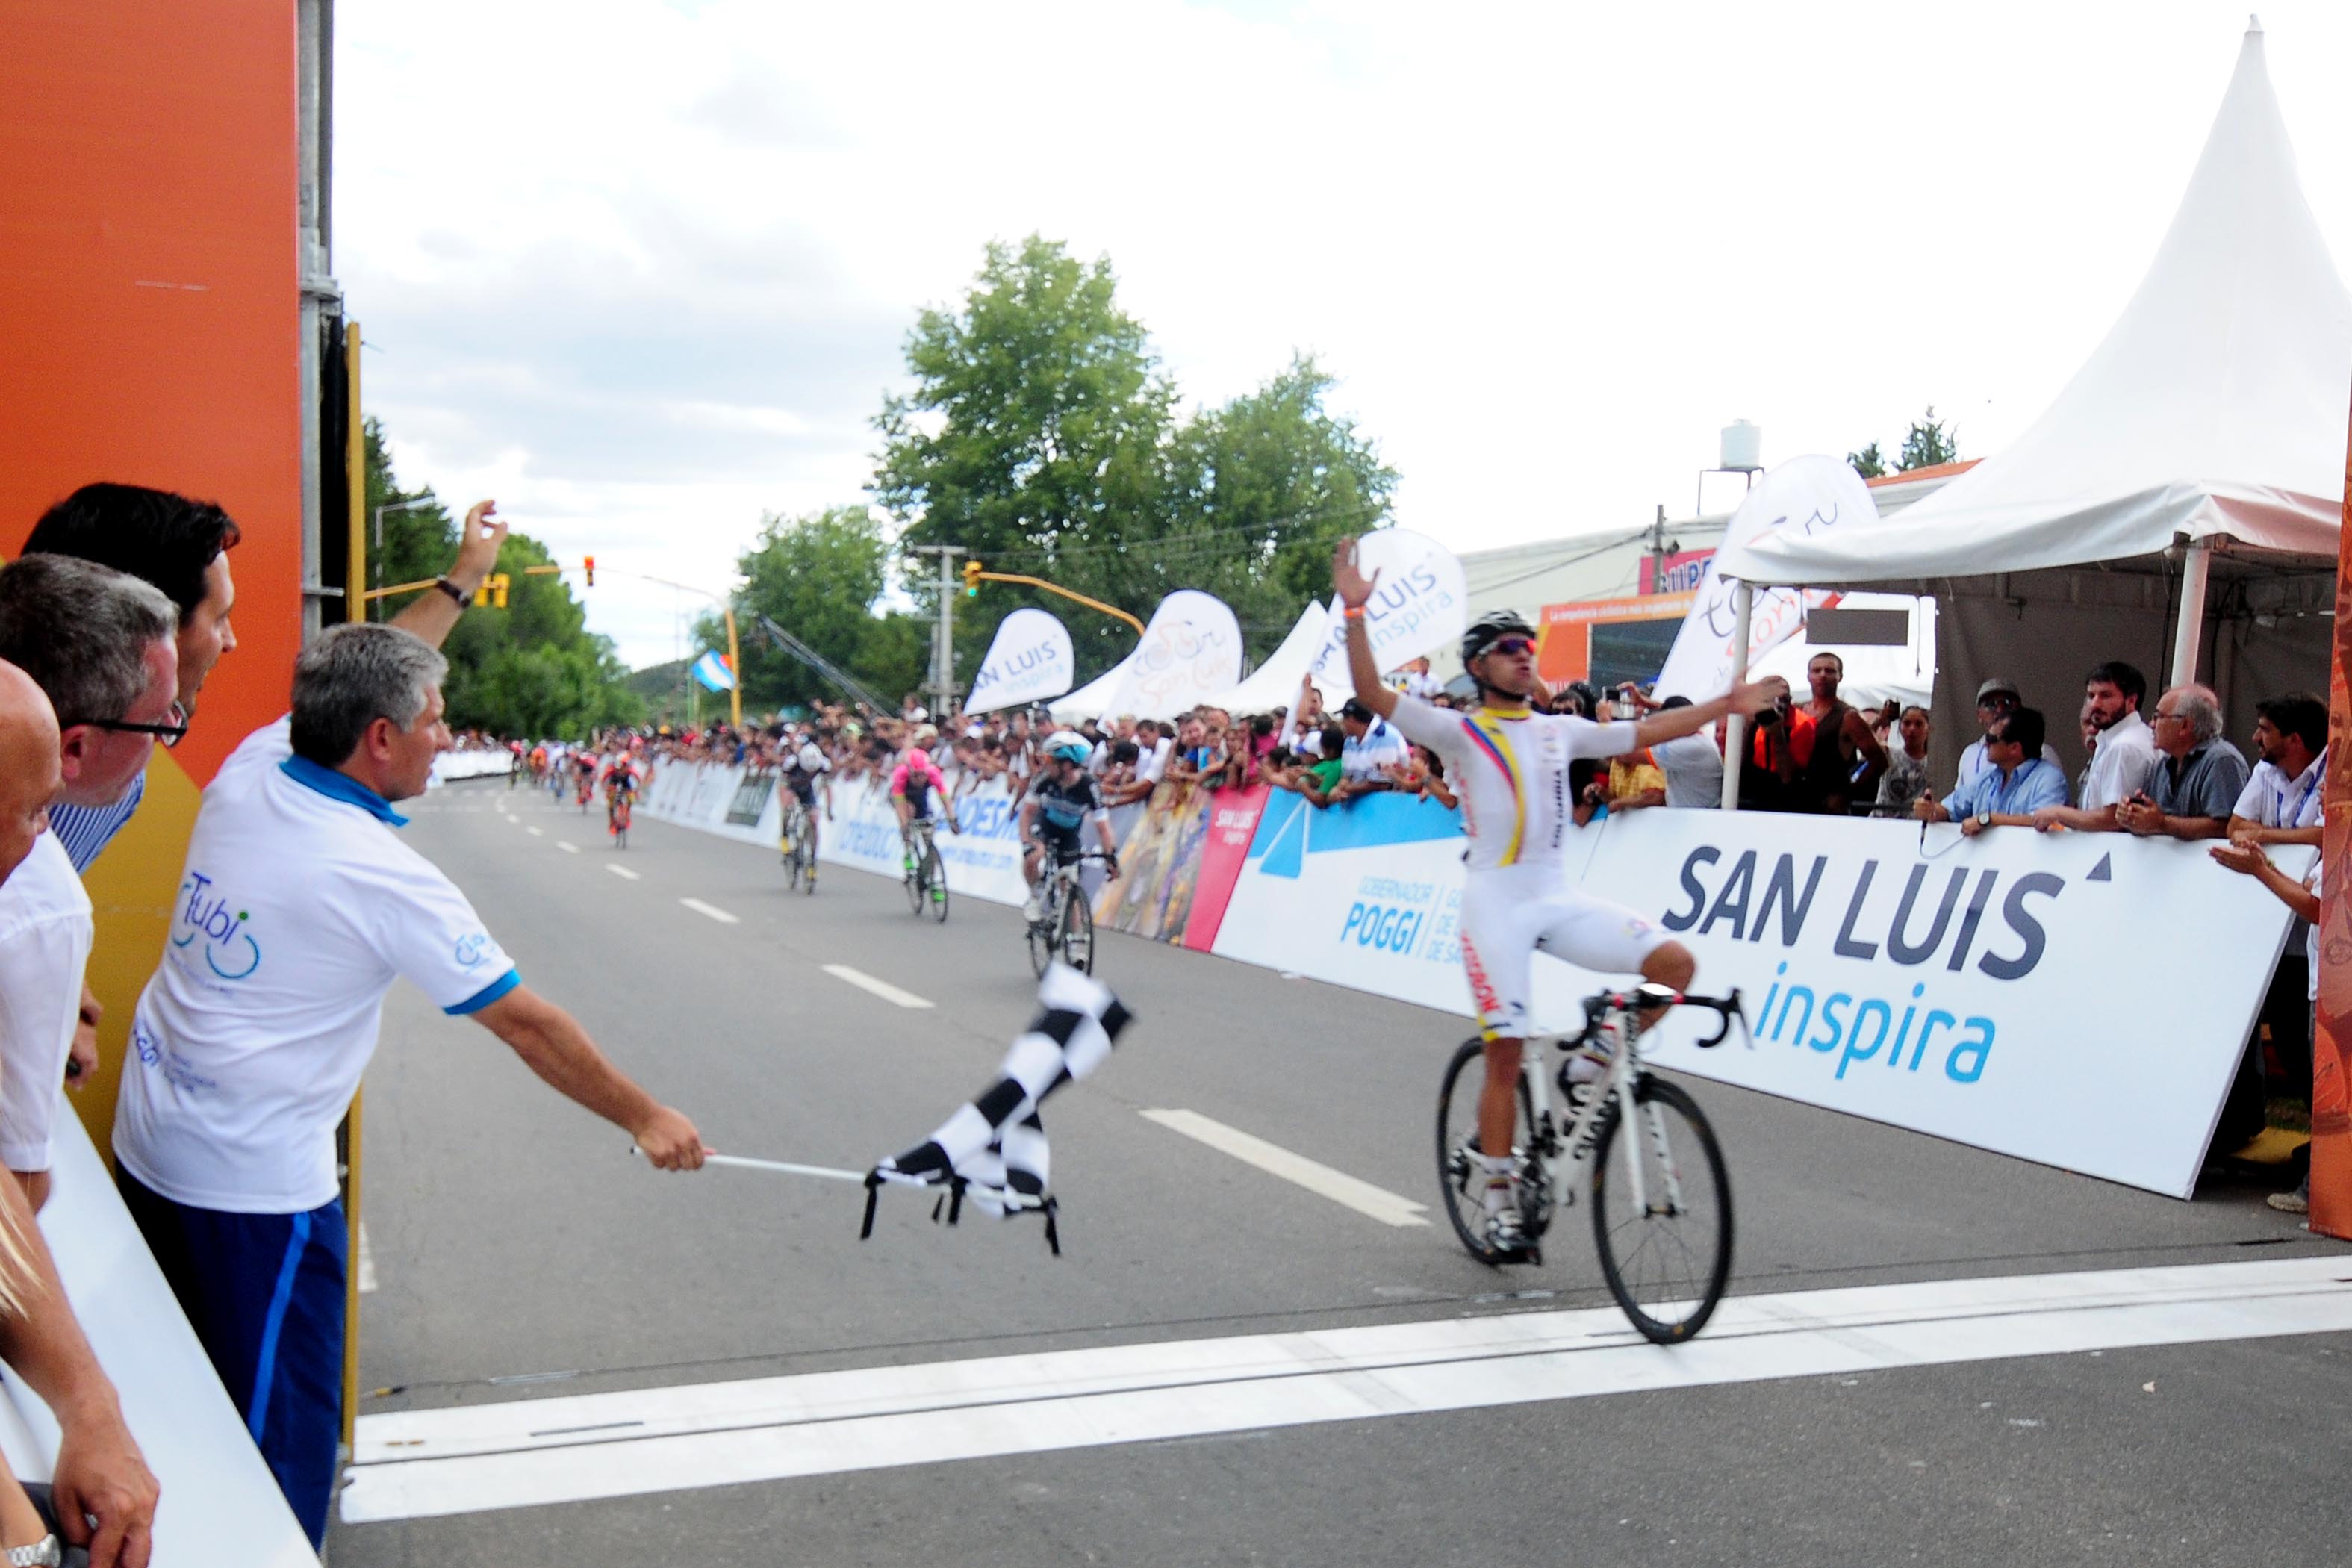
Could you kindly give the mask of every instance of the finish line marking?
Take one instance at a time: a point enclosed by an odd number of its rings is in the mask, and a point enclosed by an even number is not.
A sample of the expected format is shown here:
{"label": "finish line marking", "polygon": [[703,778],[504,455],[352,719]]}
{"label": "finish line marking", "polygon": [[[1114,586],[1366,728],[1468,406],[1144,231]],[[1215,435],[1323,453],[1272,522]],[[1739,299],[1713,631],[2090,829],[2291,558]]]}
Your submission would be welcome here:
{"label": "finish line marking", "polygon": [[824,972],[898,1006],[910,1009],[929,1009],[935,1005],[931,1001],[876,978],[850,966],[837,963],[823,964]]}
{"label": "finish line marking", "polygon": [[740,923],[739,917],[695,898],[687,897],[678,900],[682,905],[717,921],[730,924]]}
{"label": "finish line marking", "polygon": [[1144,1118],[1389,1226],[1427,1226],[1426,1206],[1191,1110],[1179,1109],[1140,1110]]}
{"label": "finish line marking", "polygon": [[1601,1395],[2129,1348],[2352,1331],[2352,1259],[2334,1257],[1931,1282],[1729,1298],[1699,1340],[1669,1350],[1642,1342],[1614,1308],[1508,1314],[1308,1332],[1178,1342],[725,1382],[362,1416],[341,1509],[349,1524],[430,1517],[992,1457]]}

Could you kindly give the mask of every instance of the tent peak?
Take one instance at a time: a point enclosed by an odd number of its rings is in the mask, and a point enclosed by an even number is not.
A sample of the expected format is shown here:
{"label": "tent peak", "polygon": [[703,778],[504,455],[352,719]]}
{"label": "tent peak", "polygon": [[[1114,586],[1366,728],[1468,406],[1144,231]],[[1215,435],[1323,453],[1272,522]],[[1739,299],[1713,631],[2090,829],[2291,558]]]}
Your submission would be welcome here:
{"label": "tent peak", "polygon": [[2264,32],[2260,21],[2258,14],[2250,14],[2247,34],[2250,37],[2259,37]]}

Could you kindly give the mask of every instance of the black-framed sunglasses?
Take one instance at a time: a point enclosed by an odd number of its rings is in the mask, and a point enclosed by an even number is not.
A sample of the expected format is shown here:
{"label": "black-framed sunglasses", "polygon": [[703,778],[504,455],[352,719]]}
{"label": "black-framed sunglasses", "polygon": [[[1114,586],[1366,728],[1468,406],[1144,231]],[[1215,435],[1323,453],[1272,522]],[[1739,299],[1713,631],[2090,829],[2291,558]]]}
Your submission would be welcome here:
{"label": "black-framed sunglasses", "polygon": [[81,720],[61,724],[60,729],[73,728],[78,724],[120,733],[142,733],[153,736],[159,743],[167,749],[175,748],[190,729],[190,717],[184,705],[175,700],[170,710],[173,721],[164,723],[137,723],[116,720]]}

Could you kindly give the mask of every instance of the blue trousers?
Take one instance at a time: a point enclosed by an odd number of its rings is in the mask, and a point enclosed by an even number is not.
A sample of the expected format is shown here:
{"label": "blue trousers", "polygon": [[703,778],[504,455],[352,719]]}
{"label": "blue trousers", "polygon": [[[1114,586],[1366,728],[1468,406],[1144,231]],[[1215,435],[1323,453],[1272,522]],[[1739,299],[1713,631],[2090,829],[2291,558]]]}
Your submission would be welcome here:
{"label": "blue trousers", "polygon": [[340,1200],[307,1213],[280,1215],[229,1213],[188,1206],[165,1198],[118,1167],[117,1182],[127,1206],[298,1520],[316,1548],[322,1543],[336,1476],[341,1429],[348,1229]]}

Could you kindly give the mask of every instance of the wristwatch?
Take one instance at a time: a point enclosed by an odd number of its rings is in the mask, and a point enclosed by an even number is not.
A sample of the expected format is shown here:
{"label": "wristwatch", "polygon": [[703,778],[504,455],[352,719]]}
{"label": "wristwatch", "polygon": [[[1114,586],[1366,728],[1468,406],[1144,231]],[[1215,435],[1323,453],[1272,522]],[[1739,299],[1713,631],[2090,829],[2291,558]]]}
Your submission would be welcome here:
{"label": "wristwatch", "polygon": [[1993,825],[1993,815],[1992,809],[1989,806],[1980,810],[1977,817],[1977,824],[1980,829],[1989,827]]}
{"label": "wristwatch", "polygon": [[7,1549],[5,1553],[5,1560],[9,1568],[59,1568],[63,1561],[61,1545],[58,1537],[52,1532],[36,1544]]}
{"label": "wristwatch", "polygon": [[454,604],[462,609],[466,606],[470,595],[446,574],[435,579],[433,586],[448,595]]}

